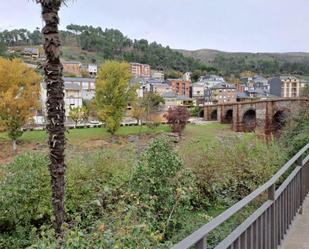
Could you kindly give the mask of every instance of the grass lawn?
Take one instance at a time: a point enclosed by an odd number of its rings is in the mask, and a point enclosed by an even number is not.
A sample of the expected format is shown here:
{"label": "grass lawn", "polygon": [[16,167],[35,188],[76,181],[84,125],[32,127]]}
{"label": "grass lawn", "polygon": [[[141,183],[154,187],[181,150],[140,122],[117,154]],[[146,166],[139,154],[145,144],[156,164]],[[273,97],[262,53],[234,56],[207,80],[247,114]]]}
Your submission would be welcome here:
{"label": "grass lawn", "polygon": [[[74,142],[82,140],[87,140],[102,139],[110,137],[110,135],[105,128],[86,128],[82,129],[70,129],[66,135],[69,140],[70,141]],[[121,127],[116,133],[117,136],[124,136],[142,134],[154,134],[162,132],[167,132],[171,129],[166,125],[161,125],[155,129],[151,129],[146,126],[129,126]],[[47,139],[47,135],[46,131],[25,131],[19,140],[27,142],[43,142]],[[5,132],[0,132],[0,141],[7,141],[10,139]]]}

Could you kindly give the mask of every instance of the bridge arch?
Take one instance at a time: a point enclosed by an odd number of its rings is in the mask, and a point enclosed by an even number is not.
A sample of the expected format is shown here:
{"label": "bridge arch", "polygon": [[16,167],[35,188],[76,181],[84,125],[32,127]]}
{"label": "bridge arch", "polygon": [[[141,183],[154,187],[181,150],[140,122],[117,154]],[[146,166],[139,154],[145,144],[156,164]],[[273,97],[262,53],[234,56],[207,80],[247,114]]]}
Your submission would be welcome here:
{"label": "bridge arch", "polygon": [[231,124],[233,121],[233,109],[230,109],[225,112],[225,113],[223,122],[229,124]]}
{"label": "bridge arch", "polygon": [[283,109],[285,110],[278,110],[274,112],[274,114],[272,118],[271,128],[272,134],[274,134],[276,136],[280,136],[281,132],[282,128],[283,129],[287,122],[287,118],[290,111],[287,109]]}
{"label": "bridge arch", "polygon": [[256,126],[256,110],[252,109],[250,109],[245,112],[244,113],[242,119],[243,127],[243,131],[246,132],[253,132],[255,130]]}
{"label": "bridge arch", "polygon": [[210,115],[210,120],[213,121],[217,121],[218,119],[218,110],[216,109],[212,111]]}

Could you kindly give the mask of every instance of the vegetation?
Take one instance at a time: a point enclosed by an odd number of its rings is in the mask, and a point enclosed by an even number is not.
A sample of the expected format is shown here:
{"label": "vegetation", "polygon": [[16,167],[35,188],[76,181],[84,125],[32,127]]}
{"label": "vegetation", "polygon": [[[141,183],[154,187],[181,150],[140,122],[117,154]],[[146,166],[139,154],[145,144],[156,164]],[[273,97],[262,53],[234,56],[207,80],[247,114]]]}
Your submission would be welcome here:
{"label": "vegetation", "polygon": [[69,117],[74,121],[76,125],[80,122],[88,119],[88,115],[89,115],[87,108],[85,106],[79,107],[71,107],[70,105],[70,110]]}
{"label": "vegetation", "polygon": [[[169,248],[174,243],[180,240],[266,181],[287,159],[286,151],[276,142],[266,144],[252,134],[239,135],[232,134],[227,125],[212,124],[205,126],[188,125],[184,131],[185,137],[176,147],[164,138],[151,142],[140,158],[136,158],[136,146],[130,143],[103,147],[104,149],[86,151],[70,154],[67,159],[68,170],[67,175],[66,212],[63,246],[67,248],[90,248],[100,246],[104,248]],[[0,247],[9,248],[56,248],[60,245],[54,238],[54,232],[52,228],[53,212],[48,200],[51,193],[47,179],[48,175],[47,168],[48,159],[39,154],[35,155],[27,154],[17,158],[14,162],[0,168],[0,201],[4,204],[0,206]],[[209,235],[211,248],[247,216],[251,213],[250,209],[233,218],[217,231]],[[102,137],[102,129],[71,130],[69,137],[70,141]],[[140,127],[123,127],[117,132],[124,135],[138,133]],[[27,131],[26,135],[38,133]]]}
{"label": "vegetation", "polygon": [[100,69],[98,76],[96,80],[96,100],[97,114],[100,119],[105,122],[106,127],[108,131],[112,134],[114,134],[120,126],[123,117],[128,105],[129,101],[133,99],[135,95],[135,88],[130,86],[128,83],[132,76],[129,70],[129,64],[125,62],[110,61],[103,64]]}
{"label": "vegetation", "polygon": [[283,130],[281,141],[283,144],[283,146],[287,148],[290,156],[294,155],[297,152],[305,145],[309,142],[309,105],[307,102],[300,111],[296,113],[288,120],[287,125]]}
{"label": "vegetation", "polygon": [[143,105],[143,100],[142,98],[138,98],[133,102],[132,107],[132,109],[130,114],[132,118],[136,119],[138,124],[140,125],[142,124],[142,120],[145,119],[146,115],[146,109]]}
{"label": "vegetation", "polygon": [[176,106],[178,107],[170,108],[169,107],[168,112],[165,116],[167,120],[171,127],[172,131],[179,134],[179,137],[186,126],[186,125],[190,116],[188,111],[187,107],[181,106]]}
{"label": "vegetation", "polygon": [[[156,42],[150,43],[146,39],[136,40],[130,39],[122,34],[119,30],[111,29],[107,29],[103,30],[101,27],[83,26],[71,24],[67,26],[67,30],[60,32],[60,38],[63,45],[71,50],[69,52],[65,47],[62,51],[63,55],[66,59],[86,61],[88,63],[96,63],[100,64],[106,60],[115,60],[145,63],[150,65],[154,69],[170,71],[168,70],[174,70],[184,72],[205,67],[197,60],[183,56],[181,53],[175,51],[168,47],[164,47]],[[42,42],[42,38],[38,30],[31,32],[25,29],[17,29],[9,31],[7,30],[0,32],[0,42],[8,46],[27,46],[40,45]],[[73,52],[74,48],[79,48],[78,54]]]}
{"label": "vegetation", "polygon": [[64,219],[64,202],[65,180],[65,172],[66,166],[64,161],[65,157],[64,153],[65,149],[65,125],[64,127],[65,117],[64,88],[64,82],[62,78],[62,73],[63,67],[60,60],[60,42],[58,26],[59,24],[59,18],[58,13],[61,6],[64,2],[64,0],[57,0],[53,1],[47,0],[36,0],[37,3],[40,3],[42,11],[42,17],[45,23],[42,33],[44,38],[43,41],[43,45],[46,57],[46,62],[44,66],[44,73],[47,90],[47,99],[46,103],[47,115],[47,124],[46,128],[49,134],[48,142],[49,148],[49,157],[50,161],[49,168],[51,179],[52,197],[51,199],[54,212],[54,226],[56,237],[62,237],[62,226]]}
{"label": "vegetation", "polygon": [[[111,134],[107,132],[106,128],[103,127],[101,128],[74,129],[68,131],[67,137],[69,145],[74,145],[82,143],[88,144],[90,140],[96,140],[109,139]],[[163,132],[169,132],[170,128],[166,125],[160,125],[155,129],[151,129],[146,126],[139,127],[135,126],[124,126],[119,128],[115,134],[116,136],[123,137],[134,135],[145,134],[153,135],[162,133]],[[47,135],[45,131],[25,131],[19,140],[23,143],[43,143],[47,139]],[[9,140],[8,134],[5,132],[0,132],[0,142],[4,142]]]}
{"label": "vegetation", "polygon": [[241,72],[246,71],[252,71],[252,72],[264,75],[285,74],[309,75],[309,57],[308,53],[244,53],[233,53],[204,49],[193,51],[179,50],[183,55],[191,57],[216,68],[222,75],[228,76],[232,74],[239,76]]}
{"label": "vegetation", "polygon": [[21,129],[23,125],[30,121],[34,115],[33,111],[38,107],[38,101],[37,97],[39,92],[39,83],[41,78],[34,70],[29,68],[18,59],[11,60],[0,58],[0,124],[8,133],[13,142],[13,150],[16,151],[16,141],[23,133]]}

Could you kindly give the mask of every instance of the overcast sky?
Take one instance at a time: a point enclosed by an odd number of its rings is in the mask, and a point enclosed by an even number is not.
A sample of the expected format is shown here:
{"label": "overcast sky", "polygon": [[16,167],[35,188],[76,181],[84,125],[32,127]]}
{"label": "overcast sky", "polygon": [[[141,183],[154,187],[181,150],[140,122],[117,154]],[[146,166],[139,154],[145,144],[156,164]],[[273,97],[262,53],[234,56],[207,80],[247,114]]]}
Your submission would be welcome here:
{"label": "overcast sky", "polygon": [[[117,28],[128,37],[138,39],[145,38],[151,41],[156,41],[164,45],[168,45],[173,48],[179,48],[192,50],[206,48],[228,51],[277,52],[309,52],[309,0],[129,0],[74,0],[68,2],[68,6],[64,6],[60,12],[61,22],[61,28],[65,28],[70,23],[85,25],[101,26],[103,28]],[[31,0],[0,0],[0,30],[18,28],[25,28],[33,30],[36,26],[42,28],[42,21],[40,17],[40,7]]]}

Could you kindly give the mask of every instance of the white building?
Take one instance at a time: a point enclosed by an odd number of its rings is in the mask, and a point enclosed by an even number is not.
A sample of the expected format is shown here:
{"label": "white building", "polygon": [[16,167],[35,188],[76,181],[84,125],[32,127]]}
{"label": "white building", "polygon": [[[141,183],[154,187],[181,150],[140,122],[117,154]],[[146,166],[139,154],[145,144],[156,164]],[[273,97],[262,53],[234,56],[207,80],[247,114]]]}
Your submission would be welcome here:
{"label": "white building", "polygon": [[192,97],[195,98],[204,98],[205,85],[203,82],[198,82],[193,84],[192,85]]}
{"label": "white building", "polygon": [[183,75],[183,79],[186,81],[191,81],[191,77],[192,73],[191,72],[187,72]]}
{"label": "white building", "polygon": [[[66,115],[68,118],[70,111],[70,107],[82,107],[83,105],[83,99],[92,100],[95,96],[95,81],[94,79],[84,78],[63,78],[64,80],[64,98]],[[47,98],[46,83],[42,81],[41,86],[41,97],[40,97],[42,105],[42,110],[45,117],[46,114],[46,102]]]}
{"label": "white building", "polygon": [[164,79],[164,73],[161,71],[151,70],[151,78],[157,80],[163,81]]}
{"label": "white building", "polygon": [[95,96],[95,79],[93,78],[83,78],[67,77],[62,78],[64,79],[65,84],[76,84],[79,86],[81,93],[82,98],[86,100],[90,100],[94,98]]}
{"label": "white building", "polygon": [[95,77],[97,75],[98,69],[97,65],[95,64],[89,64],[88,67],[88,72],[91,77]]}

